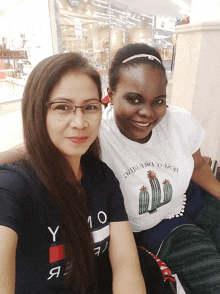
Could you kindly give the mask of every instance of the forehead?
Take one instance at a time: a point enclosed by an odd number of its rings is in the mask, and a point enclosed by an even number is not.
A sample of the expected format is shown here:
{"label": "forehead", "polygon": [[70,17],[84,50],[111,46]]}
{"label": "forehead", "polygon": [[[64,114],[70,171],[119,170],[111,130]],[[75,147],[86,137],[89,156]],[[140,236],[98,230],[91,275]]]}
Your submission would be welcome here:
{"label": "forehead", "polygon": [[99,94],[97,85],[96,84],[89,75],[81,71],[68,71],[68,72],[64,74],[56,84],[53,89],[50,95],[50,102],[52,98],[53,99],[60,98],[64,98],[72,100],[87,99],[99,98]]}
{"label": "forehead", "polygon": [[154,83],[162,86],[166,86],[167,82],[167,79],[165,74],[162,69],[154,68],[152,66],[144,64],[145,65],[141,64],[142,65],[136,65],[123,68],[120,73],[119,83],[128,83],[132,85],[133,85],[137,84],[138,86],[143,85],[151,84]]}
{"label": "forehead", "polygon": [[88,85],[94,84],[96,88],[97,87],[95,83],[90,76],[82,71],[78,70],[70,70],[62,75],[58,82],[56,83],[55,87],[77,87],[85,87],[86,84],[90,84]]}

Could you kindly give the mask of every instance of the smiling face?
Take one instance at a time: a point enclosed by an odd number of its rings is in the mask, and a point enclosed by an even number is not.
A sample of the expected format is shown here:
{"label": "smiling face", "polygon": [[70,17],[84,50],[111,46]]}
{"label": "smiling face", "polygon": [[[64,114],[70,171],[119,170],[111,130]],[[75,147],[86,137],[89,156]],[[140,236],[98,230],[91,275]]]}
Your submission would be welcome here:
{"label": "smiling face", "polygon": [[[46,117],[46,125],[49,136],[52,142],[66,157],[68,161],[74,159],[75,157],[79,159],[88,149],[97,137],[101,120],[101,116],[94,120],[86,119],[81,108],[77,108],[76,110],[72,115],[70,119],[66,120],[60,118],[55,110],[48,109]],[[49,102],[70,102],[76,106],[82,106],[87,104],[91,104],[95,102],[100,101],[99,96],[98,89],[94,81],[85,73],[78,71],[70,71],[65,74],[55,86],[52,91],[49,98]],[[60,107],[64,112],[65,107]]]}
{"label": "smiling face", "polygon": [[150,138],[152,129],[162,120],[166,112],[166,88],[167,80],[163,71],[159,69],[150,67],[149,65],[138,65],[138,66],[126,68],[121,71],[120,77],[115,93],[109,89],[108,94],[114,105],[114,109],[115,121],[121,133],[129,139],[141,143],[146,143]]}

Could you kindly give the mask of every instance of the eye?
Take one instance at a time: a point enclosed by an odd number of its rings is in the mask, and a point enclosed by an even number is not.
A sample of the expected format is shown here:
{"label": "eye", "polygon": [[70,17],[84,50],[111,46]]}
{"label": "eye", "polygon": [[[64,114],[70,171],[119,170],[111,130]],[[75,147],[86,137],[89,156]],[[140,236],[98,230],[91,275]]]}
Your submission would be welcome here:
{"label": "eye", "polygon": [[152,103],[157,106],[162,105],[166,103],[166,100],[164,99],[160,99],[156,100]]}
{"label": "eye", "polygon": [[92,104],[90,105],[88,105],[84,108],[87,110],[92,110],[97,108],[97,106]]}
{"label": "eye", "polygon": [[72,105],[67,103],[54,103],[51,105],[51,109],[54,110],[67,111],[72,109]]}
{"label": "eye", "polygon": [[85,106],[84,109],[86,111],[96,111],[100,109],[101,107],[101,105],[97,103],[98,104],[90,104]]}
{"label": "eye", "polygon": [[125,99],[131,104],[136,105],[142,103],[142,99],[136,96],[137,95],[132,96],[134,95],[128,95],[130,96],[126,96]]}

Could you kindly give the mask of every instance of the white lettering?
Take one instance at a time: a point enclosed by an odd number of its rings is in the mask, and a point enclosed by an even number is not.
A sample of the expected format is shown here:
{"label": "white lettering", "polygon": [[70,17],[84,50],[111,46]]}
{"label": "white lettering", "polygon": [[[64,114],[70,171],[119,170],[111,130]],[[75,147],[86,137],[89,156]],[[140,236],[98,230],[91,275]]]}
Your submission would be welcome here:
{"label": "white lettering", "polygon": [[[102,211],[101,210],[98,214],[98,219],[100,223],[104,224],[107,220],[107,215]],[[100,219],[100,215],[103,215],[104,216],[104,220],[103,221]]]}
{"label": "white lettering", "polygon": [[108,237],[110,233],[109,232],[109,225],[105,226],[105,227],[98,230],[92,232],[94,241],[96,243],[98,243],[104,240]]}
{"label": "white lettering", "polygon": [[96,247],[95,249],[94,247],[95,253],[95,255],[99,256],[101,248],[100,247]]}
{"label": "white lettering", "polygon": [[92,227],[92,219],[90,215],[88,218],[88,222],[90,226],[91,229]]}
{"label": "white lettering", "polygon": [[105,248],[102,252],[102,253],[106,250],[108,245],[108,241],[107,240]]}
{"label": "white lettering", "polygon": [[51,233],[53,237],[53,242],[57,241],[56,240],[56,234],[59,228],[59,226],[58,225],[56,229],[54,233],[50,227],[48,227],[48,228]]}
{"label": "white lettering", "polygon": [[59,266],[50,270],[50,277],[46,280],[50,280],[55,274],[57,279],[58,278],[60,273],[60,270],[61,266]]}

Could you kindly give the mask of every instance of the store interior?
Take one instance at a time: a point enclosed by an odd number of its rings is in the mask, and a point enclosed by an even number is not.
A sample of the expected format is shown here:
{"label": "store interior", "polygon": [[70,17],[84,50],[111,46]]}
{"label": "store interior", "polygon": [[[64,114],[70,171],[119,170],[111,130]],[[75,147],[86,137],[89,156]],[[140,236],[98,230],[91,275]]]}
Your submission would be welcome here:
{"label": "store interior", "polygon": [[[58,13],[57,22],[61,37],[62,47],[62,52],[75,51],[83,53],[99,71],[102,77],[104,83],[107,83],[107,72],[112,59],[117,49],[126,44],[137,42],[144,42],[157,48],[161,55],[168,74],[173,71],[172,64],[174,44],[175,27],[178,21],[178,17],[165,17],[146,13],[124,4],[119,1],[111,0],[57,0]],[[45,37],[41,38],[42,32],[36,32],[38,25],[30,26],[30,15],[19,19],[19,26],[15,25],[15,33],[0,30],[0,59],[4,61],[0,65],[0,79],[4,79],[9,77],[26,81],[31,70],[38,61],[33,58],[41,55],[39,49],[48,49],[47,55],[51,55],[51,50],[45,47]],[[7,12],[9,19],[12,13]],[[30,27],[33,27],[34,31],[32,33]],[[0,12],[2,17],[4,12]]]}
{"label": "store interior", "polygon": [[145,42],[156,47],[160,53],[167,71],[168,82],[167,89],[167,98],[171,97],[172,83],[172,66],[175,30],[177,22],[181,20],[184,14],[179,5],[174,5],[175,0],[158,0],[158,6],[155,6],[155,0],[149,0],[147,5],[145,0],[45,0],[0,0],[0,7],[0,123],[2,132],[1,136],[4,140],[0,147],[0,151],[4,151],[22,143],[23,139],[20,107],[24,88],[30,73],[35,65],[48,56],[58,53],[72,51],[82,52],[100,72],[102,79],[103,97],[108,85],[107,72],[112,59],[117,49],[123,45],[134,42]]}
{"label": "store interior", "polygon": [[60,16],[60,24],[63,48],[64,52],[71,51],[81,51],[96,67],[100,72],[103,77],[107,76],[107,71],[114,55],[118,48],[128,43],[143,42],[156,47],[160,53],[168,73],[171,71],[172,58],[173,54],[173,43],[172,38],[175,32],[175,25],[178,18],[170,18],[160,17],[143,13],[127,6],[116,1],[90,0],[79,1],[65,0],[58,0]]}

